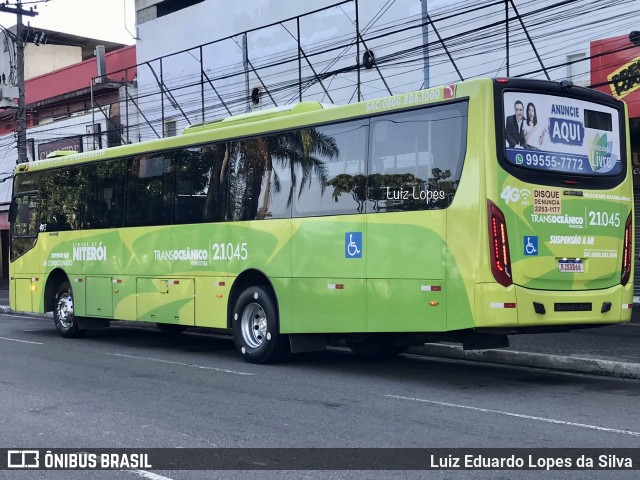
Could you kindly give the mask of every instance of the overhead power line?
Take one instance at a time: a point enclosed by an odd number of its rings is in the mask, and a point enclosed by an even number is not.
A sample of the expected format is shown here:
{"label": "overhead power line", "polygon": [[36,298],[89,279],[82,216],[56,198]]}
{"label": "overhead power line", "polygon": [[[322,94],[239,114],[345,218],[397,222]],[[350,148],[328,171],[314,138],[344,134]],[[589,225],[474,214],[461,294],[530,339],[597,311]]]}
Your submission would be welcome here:
{"label": "overhead power line", "polygon": [[[377,65],[386,79],[393,81],[394,89],[412,90],[419,88],[424,50],[428,47],[431,65],[436,68],[431,84],[442,84],[452,80],[448,53],[460,64],[465,76],[494,76],[501,66],[500,52],[504,52],[507,20],[504,16],[504,0],[459,1],[430,12],[431,19],[437,27],[442,38],[423,45],[421,39],[424,20],[420,14],[387,21],[386,13],[395,0],[387,0],[360,32],[366,44],[375,44]],[[228,109],[235,113],[242,111],[246,101],[246,92],[241,82],[233,81],[244,74],[241,58],[222,66],[207,66],[207,49],[203,69],[208,78],[203,84],[197,49],[166,56],[165,71],[171,57],[183,62],[183,74],[162,78],[162,87],[149,83],[128,91],[136,105],[129,104],[129,118],[123,120],[130,131],[138,130],[143,138],[153,136],[152,126],[137,113],[138,108],[151,120],[157,131],[162,131],[161,119],[175,114],[181,118],[165,99],[164,108],[159,100],[164,89],[181,108],[186,116],[197,122],[202,114],[208,120],[228,115]],[[636,0],[564,0],[542,3],[537,0],[525,0],[517,3],[520,16],[531,34],[531,40],[540,50],[546,68],[554,78],[563,78],[568,65],[567,52],[583,51],[596,30],[612,24],[631,30],[640,14],[640,6]],[[304,46],[305,55],[313,62],[316,73],[303,65],[301,83],[298,78],[298,52],[297,47],[250,59],[276,103],[285,104],[297,100],[300,90],[310,97],[322,97],[319,80],[330,86],[332,98],[341,104],[355,99],[357,66],[353,60],[353,46],[357,38],[353,32],[346,32]],[[538,76],[542,68],[532,60],[529,41],[517,25],[516,15],[512,11],[509,17],[510,66],[516,76]],[[38,140],[55,140],[77,132],[77,126],[52,126],[38,131]],[[387,94],[378,77],[373,72],[361,81],[369,96]],[[568,43],[565,34],[568,21],[572,26],[573,35]],[[144,77],[147,66],[138,66],[138,82]],[[208,81],[215,87],[221,99],[211,89]],[[495,63],[487,63],[487,58],[500,59]],[[592,55],[585,55],[583,62],[589,62]],[[564,49],[558,49],[559,42],[564,42]]]}

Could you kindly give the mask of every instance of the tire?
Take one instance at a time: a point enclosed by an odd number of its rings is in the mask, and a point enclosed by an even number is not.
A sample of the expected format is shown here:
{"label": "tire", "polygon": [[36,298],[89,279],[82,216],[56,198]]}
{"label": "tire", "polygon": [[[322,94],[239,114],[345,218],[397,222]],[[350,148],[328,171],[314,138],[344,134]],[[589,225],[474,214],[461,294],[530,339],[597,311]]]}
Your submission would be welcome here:
{"label": "tire", "polygon": [[271,294],[265,289],[261,287],[248,287],[238,297],[232,310],[232,327],[234,342],[237,349],[247,362],[259,364],[274,363],[283,360],[290,351],[289,341],[287,336],[279,333],[279,322],[276,304]]}
{"label": "tire", "polygon": [[158,329],[163,333],[169,335],[176,335],[181,333],[185,331],[187,327],[183,325],[159,323],[157,324]]}
{"label": "tire", "polygon": [[67,280],[61,284],[56,293],[54,300],[53,314],[55,326],[61,336],[67,338],[78,338],[82,337],[86,334],[87,330],[78,328],[78,320],[74,313],[74,305],[72,288]]}
{"label": "tire", "polygon": [[361,358],[372,359],[383,359],[391,357],[398,353],[402,353],[395,347],[393,339],[391,335],[376,333],[362,335],[346,339],[349,347],[355,355]]}

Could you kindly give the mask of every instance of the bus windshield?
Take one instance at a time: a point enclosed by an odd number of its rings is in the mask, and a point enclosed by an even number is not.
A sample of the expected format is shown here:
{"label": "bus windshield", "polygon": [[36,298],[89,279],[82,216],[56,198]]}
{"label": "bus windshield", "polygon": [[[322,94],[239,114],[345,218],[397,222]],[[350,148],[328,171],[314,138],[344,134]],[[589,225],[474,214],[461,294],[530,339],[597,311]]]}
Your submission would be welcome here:
{"label": "bus windshield", "polygon": [[503,93],[503,106],[505,146],[504,155],[509,164],[523,169],[594,177],[615,176],[623,172],[623,162],[621,156],[619,112],[614,108],[592,102],[546,94],[508,91]]}

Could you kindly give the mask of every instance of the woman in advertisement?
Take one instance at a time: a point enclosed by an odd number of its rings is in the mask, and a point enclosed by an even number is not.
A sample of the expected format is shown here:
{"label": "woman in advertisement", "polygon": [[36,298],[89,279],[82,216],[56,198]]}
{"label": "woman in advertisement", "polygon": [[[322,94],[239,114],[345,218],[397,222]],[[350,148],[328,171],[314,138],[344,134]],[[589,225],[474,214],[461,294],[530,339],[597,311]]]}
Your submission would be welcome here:
{"label": "woman in advertisement", "polygon": [[[523,133],[525,141],[525,148],[535,150],[539,150],[539,146],[543,143],[546,132],[546,128],[543,129],[541,124],[538,123],[537,113],[535,105],[531,102],[528,102],[526,110],[526,116],[522,126]],[[536,143],[536,145],[532,144]]]}

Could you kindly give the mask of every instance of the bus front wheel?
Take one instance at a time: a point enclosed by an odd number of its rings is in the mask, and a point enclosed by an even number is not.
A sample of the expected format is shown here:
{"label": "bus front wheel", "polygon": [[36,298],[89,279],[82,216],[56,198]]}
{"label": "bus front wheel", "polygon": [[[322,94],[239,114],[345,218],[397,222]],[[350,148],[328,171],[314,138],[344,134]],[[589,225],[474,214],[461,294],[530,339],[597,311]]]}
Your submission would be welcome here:
{"label": "bus front wheel", "polygon": [[248,287],[237,297],[232,313],[232,327],[234,342],[237,349],[248,362],[262,364],[278,362],[284,358],[289,352],[289,344],[287,336],[279,334],[279,325],[276,305],[272,295],[261,287]]}
{"label": "bus front wheel", "polygon": [[61,336],[67,338],[77,338],[86,335],[86,329],[80,329],[78,325],[78,320],[74,313],[74,305],[73,294],[70,283],[65,281],[60,286],[55,296],[53,313],[55,326]]}

